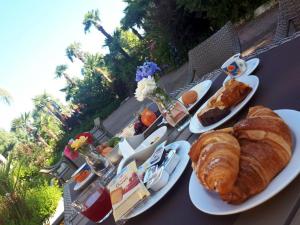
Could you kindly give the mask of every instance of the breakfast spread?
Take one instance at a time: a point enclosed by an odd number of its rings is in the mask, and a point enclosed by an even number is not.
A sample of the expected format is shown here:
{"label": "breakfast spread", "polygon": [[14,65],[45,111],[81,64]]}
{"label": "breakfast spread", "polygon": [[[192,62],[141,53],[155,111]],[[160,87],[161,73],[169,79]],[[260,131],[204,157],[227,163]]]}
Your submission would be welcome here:
{"label": "breakfast spread", "polygon": [[182,98],[182,102],[183,102],[185,106],[188,106],[196,102],[198,98],[198,95],[196,91],[192,90],[191,90],[189,91],[188,91],[184,93],[183,94],[181,98]]}
{"label": "breakfast spread", "polygon": [[209,99],[207,104],[197,115],[198,119],[203,126],[208,126],[217,122],[227,116],[230,112],[231,108],[235,106],[245,99],[250,92],[251,92],[252,88],[246,84],[238,81],[234,79],[231,79]]}
{"label": "breakfast spread", "polygon": [[192,161],[192,167],[201,184],[208,190],[218,193],[223,200],[231,204],[239,204],[245,201],[252,196],[257,194],[264,190],[275,176],[286,166],[291,158],[292,152],[292,136],[291,131],[287,124],[274,112],[270,109],[262,106],[256,106],[249,109],[246,119],[240,121],[230,128],[214,131],[210,131],[203,134],[194,142],[190,150],[189,155]]}

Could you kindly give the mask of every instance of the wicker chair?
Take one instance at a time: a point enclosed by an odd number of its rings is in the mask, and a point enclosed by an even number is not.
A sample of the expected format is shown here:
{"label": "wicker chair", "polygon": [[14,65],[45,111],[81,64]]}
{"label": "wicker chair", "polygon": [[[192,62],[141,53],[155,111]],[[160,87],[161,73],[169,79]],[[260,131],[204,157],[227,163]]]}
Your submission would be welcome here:
{"label": "wicker chair", "polygon": [[274,38],[274,41],[278,41],[283,38],[287,37],[293,30],[295,31],[299,31],[300,29],[300,1],[298,0],[279,0],[279,10],[278,21],[276,31]]}
{"label": "wicker chair", "polygon": [[189,58],[189,72],[193,78],[192,80],[199,79],[204,75],[218,68],[229,58],[233,55],[241,51],[239,38],[238,37],[231,22],[229,21],[218,31],[206,40],[198,45],[194,49],[190,50],[188,54]]}
{"label": "wicker chair", "polygon": [[109,139],[114,136],[104,127],[104,126],[102,122],[99,117],[94,120],[94,128],[89,131],[93,136],[96,142],[96,144],[100,144],[103,141],[105,141]]}
{"label": "wicker chair", "polygon": [[57,179],[59,183],[59,185],[62,185],[70,179],[72,174],[78,169],[78,167],[64,156],[63,155],[61,159],[59,162],[52,166],[45,168],[41,169],[40,172],[41,173],[48,175]]}

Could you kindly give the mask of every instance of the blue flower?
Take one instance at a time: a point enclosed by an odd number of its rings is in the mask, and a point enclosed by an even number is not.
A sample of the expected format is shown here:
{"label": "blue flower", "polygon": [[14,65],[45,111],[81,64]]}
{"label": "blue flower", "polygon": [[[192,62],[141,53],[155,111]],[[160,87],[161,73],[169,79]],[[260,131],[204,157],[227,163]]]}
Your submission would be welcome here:
{"label": "blue flower", "polygon": [[146,62],[141,66],[137,67],[136,76],[136,81],[138,82],[144,78],[146,78],[150,76],[153,76],[156,72],[161,70],[157,65],[156,63],[152,62]]}

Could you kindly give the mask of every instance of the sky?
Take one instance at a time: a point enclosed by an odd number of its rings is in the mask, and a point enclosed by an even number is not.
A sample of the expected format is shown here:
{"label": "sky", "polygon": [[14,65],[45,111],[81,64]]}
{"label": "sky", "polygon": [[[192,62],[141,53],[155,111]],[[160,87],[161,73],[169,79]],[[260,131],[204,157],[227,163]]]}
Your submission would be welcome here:
{"label": "sky", "polygon": [[93,29],[87,34],[84,33],[82,23],[84,15],[87,11],[94,9],[99,9],[101,21],[104,28],[111,33],[118,27],[121,19],[124,16],[123,11],[126,5],[122,0],[53,0],[49,1],[31,0],[0,0],[0,87],[7,90],[11,94],[13,101],[9,107],[0,101],[0,127],[9,130],[11,121],[22,113],[32,110],[32,98],[37,95],[45,91],[64,102],[64,94],[58,91],[66,85],[65,80],[61,79],[54,79],[55,75],[54,72],[57,65],[62,64],[69,64],[68,74],[75,76],[80,76],[80,66],[79,62],[71,63],[65,55],[65,50],[67,46],[75,41],[81,43],[83,51],[88,51],[92,53],[99,52],[106,53],[107,49],[103,48],[104,38],[97,30]]}

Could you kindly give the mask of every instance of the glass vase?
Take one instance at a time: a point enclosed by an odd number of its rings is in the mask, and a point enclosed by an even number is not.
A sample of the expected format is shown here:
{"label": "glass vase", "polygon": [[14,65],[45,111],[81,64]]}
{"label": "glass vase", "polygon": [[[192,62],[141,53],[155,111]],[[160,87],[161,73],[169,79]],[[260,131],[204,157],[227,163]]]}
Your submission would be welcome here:
{"label": "glass vase", "polygon": [[151,97],[150,99],[156,103],[163,117],[169,125],[175,128],[179,131],[181,131],[188,126],[191,117],[187,109],[179,100],[172,98],[165,93],[161,88],[158,93]]}
{"label": "glass vase", "polygon": [[103,185],[107,185],[113,178],[116,174],[116,169],[114,165],[109,160],[98,153],[93,145],[89,144],[79,149],[80,154],[84,156],[86,162],[90,167],[93,173],[94,173],[101,178],[100,179]]}

